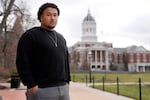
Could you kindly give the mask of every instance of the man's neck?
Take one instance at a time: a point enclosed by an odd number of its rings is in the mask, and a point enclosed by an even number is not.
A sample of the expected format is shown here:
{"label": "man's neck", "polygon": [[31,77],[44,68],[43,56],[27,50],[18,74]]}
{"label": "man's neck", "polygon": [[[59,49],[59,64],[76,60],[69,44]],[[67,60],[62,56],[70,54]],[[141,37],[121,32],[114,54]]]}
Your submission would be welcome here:
{"label": "man's neck", "polygon": [[54,28],[52,28],[45,26],[41,25],[41,27],[45,29],[50,31],[54,31]]}

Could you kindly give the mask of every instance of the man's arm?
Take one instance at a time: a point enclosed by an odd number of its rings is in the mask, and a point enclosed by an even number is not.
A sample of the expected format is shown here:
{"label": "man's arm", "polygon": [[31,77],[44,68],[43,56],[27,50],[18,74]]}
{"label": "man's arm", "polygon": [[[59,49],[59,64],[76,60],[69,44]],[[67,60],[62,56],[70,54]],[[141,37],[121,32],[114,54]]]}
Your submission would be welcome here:
{"label": "man's arm", "polygon": [[20,78],[23,83],[23,84],[27,86],[27,88],[31,88],[35,86],[36,84],[35,85],[34,80],[32,76],[31,69],[31,64],[32,48],[32,40],[31,36],[27,33],[24,33],[20,39],[18,43],[17,51],[16,62],[17,70],[19,74]]}

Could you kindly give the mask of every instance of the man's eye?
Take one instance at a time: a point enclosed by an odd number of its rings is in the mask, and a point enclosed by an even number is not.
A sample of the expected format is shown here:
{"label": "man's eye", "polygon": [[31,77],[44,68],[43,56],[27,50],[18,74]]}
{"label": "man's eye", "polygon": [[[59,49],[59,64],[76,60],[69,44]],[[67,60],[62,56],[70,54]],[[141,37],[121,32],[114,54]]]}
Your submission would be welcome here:
{"label": "man's eye", "polygon": [[56,17],[58,15],[53,15]]}

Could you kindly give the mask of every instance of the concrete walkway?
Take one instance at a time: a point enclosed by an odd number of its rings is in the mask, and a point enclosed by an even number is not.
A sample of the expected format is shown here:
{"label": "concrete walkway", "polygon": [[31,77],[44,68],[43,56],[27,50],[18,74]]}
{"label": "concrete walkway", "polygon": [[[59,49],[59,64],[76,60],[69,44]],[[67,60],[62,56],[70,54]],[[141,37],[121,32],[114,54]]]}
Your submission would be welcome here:
{"label": "concrete walkway", "polygon": [[[118,95],[106,92],[95,89],[89,88],[91,87],[86,87],[86,85],[81,83],[72,83],[71,81],[70,86],[70,100],[133,100],[135,99],[126,98],[128,97],[118,96]],[[26,100],[25,97],[25,87],[21,86],[20,88],[16,90],[17,89],[8,89],[0,90],[0,95],[2,98],[2,100]],[[8,87],[8,84],[7,85]]]}
{"label": "concrete walkway", "polygon": [[118,96],[118,95],[102,91],[88,87],[85,86],[87,85],[80,83],[71,83],[70,88],[70,92],[71,100],[135,100],[127,97],[122,96]]}

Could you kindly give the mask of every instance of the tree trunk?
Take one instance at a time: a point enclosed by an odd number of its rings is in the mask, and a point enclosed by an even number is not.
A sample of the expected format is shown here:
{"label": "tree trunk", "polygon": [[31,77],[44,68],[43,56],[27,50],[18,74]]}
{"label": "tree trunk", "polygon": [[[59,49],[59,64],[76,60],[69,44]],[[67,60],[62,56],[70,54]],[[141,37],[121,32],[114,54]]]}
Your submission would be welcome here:
{"label": "tree trunk", "polygon": [[11,11],[11,9],[14,4],[15,0],[10,0],[10,2],[8,6],[4,12],[4,16],[1,23],[0,24],[0,34],[2,34],[3,30],[3,28],[7,27],[6,26],[6,22],[9,15]]}

